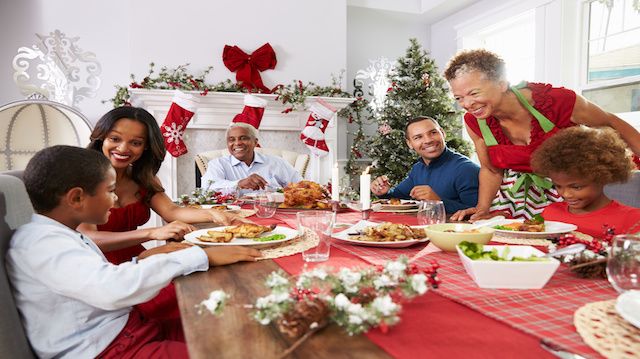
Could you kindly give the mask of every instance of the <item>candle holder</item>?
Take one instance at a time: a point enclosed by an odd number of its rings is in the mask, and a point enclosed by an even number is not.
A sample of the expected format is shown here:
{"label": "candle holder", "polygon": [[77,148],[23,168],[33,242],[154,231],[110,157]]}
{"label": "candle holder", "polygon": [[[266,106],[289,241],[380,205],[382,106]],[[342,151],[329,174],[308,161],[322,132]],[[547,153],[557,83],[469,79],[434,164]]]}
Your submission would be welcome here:
{"label": "candle holder", "polygon": [[372,209],[365,209],[367,210],[362,210],[362,219],[364,220],[368,220],[370,218],[371,210]]}

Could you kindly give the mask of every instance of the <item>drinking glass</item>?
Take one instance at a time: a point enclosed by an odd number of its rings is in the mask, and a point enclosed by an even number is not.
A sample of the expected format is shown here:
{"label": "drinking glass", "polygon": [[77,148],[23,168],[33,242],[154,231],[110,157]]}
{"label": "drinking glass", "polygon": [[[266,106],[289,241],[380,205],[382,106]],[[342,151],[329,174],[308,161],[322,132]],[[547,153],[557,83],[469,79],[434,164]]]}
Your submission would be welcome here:
{"label": "drinking glass", "polygon": [[442,201],[436,200],[424,200],[420,202],[417,214],[417,220],[420,225],[426,225],[442,223],[446,223],[446,214],[444,205]]}
{"label": "drinking glass", "polygon": [[608,258],[606,270],[608,279],[614,289],[620,293],[630,290],[640,290],[640,235],[625,235],[614,236],[612,244],[611,251]]}
{"label": "drinking glass", "polygon": [[274,216],[276,212],[278,204],[274,201],[273,194],[268,191],[258,191],[254,200],[254,209],[256,212],[256,216],[262,218],[269,218]]}
{"label": "drinking glass", "polygon": [[302,252],[302,257],[305,262],[319,262],[328,260],[330,251],[330,240],[335,216],[331,211],[302,211],[296,213],[298,231],[300,236],[311,236],[317,238],[318,242],[317,246],[309,249]]}

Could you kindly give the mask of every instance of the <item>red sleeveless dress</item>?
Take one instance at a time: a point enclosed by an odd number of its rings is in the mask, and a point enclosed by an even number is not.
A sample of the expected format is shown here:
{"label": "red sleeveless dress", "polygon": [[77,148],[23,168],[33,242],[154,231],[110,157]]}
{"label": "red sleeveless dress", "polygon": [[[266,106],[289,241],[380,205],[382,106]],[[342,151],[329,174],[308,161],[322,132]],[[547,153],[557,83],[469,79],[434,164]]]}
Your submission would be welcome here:
{"label": "red sleeveless dress", "polygon": [[[139,187],[139,200],[126,206],[118,208],[111,208],[108,222],[102,225],[97,226],[98,231],[121,232],[135,230],[140,226],[146,223],[150,217],[150,207],[143,201],[148,191],[143,187]],[[171,283],[161,290],[157,296],[147,302],[140,304],[136,306],[143,314],[146,318],[175,319],[180,317],[174,285]],[[137,257],[145,248],[140,244],[104,253],[106,257],[111,263],[118,264],[129,261],[134,257]]]}

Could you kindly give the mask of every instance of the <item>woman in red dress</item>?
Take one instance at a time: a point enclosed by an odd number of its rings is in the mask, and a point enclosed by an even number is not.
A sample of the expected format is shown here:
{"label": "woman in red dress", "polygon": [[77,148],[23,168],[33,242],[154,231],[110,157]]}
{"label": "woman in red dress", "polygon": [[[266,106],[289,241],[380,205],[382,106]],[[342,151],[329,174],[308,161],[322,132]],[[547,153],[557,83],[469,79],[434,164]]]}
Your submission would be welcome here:
{"label": "woman in red dress", "polygon": [[470,215],[472,220],[487,218],[502,212],[512,217],[530,217],[541,212],[548,203],[562,200],[549,180],[533,173],[530,164],[530,156],[537,147],[560,129],[580,124],[599,127],[607,126],[616,130],[634,153],[640,154],[640,134],[630,125],[616,116],[603,110],[570,90],[539,83],[523,83],[510,87],[505,78],[505,62],[491,51],[481,49],[461,52],[449,61],[445,74],[456,101],[467,112],[464,117],[467,130],[474,143],[481,165],[479,177],[479,195],[477,207],[455,212],[451,220],[461,220]]}

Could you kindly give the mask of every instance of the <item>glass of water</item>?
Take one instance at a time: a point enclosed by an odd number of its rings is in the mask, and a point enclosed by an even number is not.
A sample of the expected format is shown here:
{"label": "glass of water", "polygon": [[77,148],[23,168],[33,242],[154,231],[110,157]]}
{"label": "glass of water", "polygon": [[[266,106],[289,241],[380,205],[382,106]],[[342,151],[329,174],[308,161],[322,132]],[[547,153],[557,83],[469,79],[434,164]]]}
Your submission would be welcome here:
{"label": "glass of water", "polygon": [[317,245],[309,249],[302,252],[302,257],[305,262],[319,262],[328,260],[330,252],[330,244],[335,215],[329,211],[301,211],[296,213],[298,231],[300,236],[312,237],[313,241],[317,240]]}
{"label": "glass of water", "polygon": [[640,290],[640,235],[616,235],[613,239],[611,250],[608,258],[606,270],[608,279],[614,289],[620,293],[630,290]]}
{"label": "glass of water", "polygon": [[420,202],[417,215],[418,223],[421,225],[426,225],[442,223],[446,223],[446,214],[444,205],[442,201],[436,200],[424,200]]}
{"label": "glass of water", "polygon": [[278,204],[274,199],[274,195],[269,191],[258,191],[254,200],[254,209],[256,212],[256,216],[260,218],[269,218],[274,216],[276,212]]}

